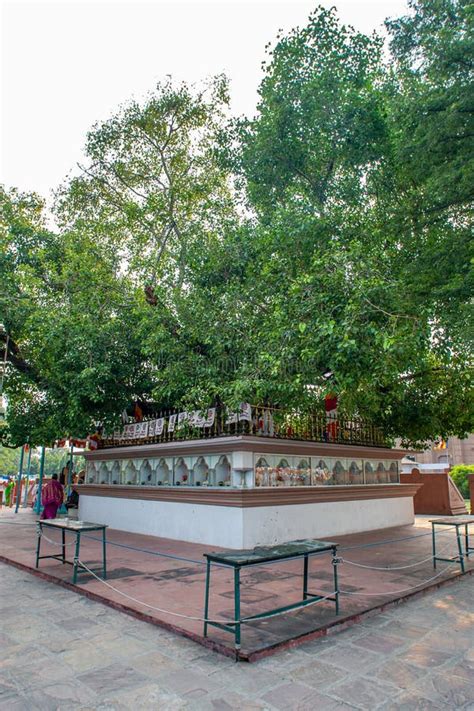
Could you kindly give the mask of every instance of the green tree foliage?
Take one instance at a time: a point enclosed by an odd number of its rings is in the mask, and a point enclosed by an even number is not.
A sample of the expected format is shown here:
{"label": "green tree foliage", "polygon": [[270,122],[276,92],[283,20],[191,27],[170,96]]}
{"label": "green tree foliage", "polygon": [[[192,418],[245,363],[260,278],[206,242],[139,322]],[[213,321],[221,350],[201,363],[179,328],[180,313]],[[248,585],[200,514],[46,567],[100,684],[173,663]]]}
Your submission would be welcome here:
{"label": "green tree foliage", "polygon": [[[0,446],[0,476],[15,476],[18,474],[20,462],[20,448],[13,449]],[[63,467],[68,465],[69,452],[64,449],[47,449],[45,454],[44,475],[48,477],[55,473],[59,473]],[[30,475],[32,478],[39,475],[41,454],[39,450],[32,449]],[[74,473],[84,468],[84,460],[82,456],[74,456]],[[27,470],[28,455],[25,455],[23,471],[23,475],[26,476]]]}
{"label": "green tree foliage", "polygon": [[1,248],[1,282],[9,285],[0,296],[2,332],[0,338],[5,347],[8,338],[8,366],[5,388],[8,399],[8,423],[2,430],[4,439],[17,446],[28,439],[34,444],[49,443],[59,436],[85,434],[94,428],[94,420],[115,417],[118,408],[129,402],[130,390],[145,389],[146,369],[141,368],[141,354],[135,333],[130,328],[134,304],[123,286],[114,254],[98,245],[88,233],[71,230],[55,233],[46,229],[40,201],[36,197],[3,192],[1,196],[0,232]]}
{"label": "green tree foliage", "polygon": [[394,88],[393,101],[390,106],[394,141],[395,159],[399,163],[406,188],[411,189],[418,202],[418,208],[426,215],[435,215],[442,210],[453,209],[458,219],[463,212],[469,214],[474,194],[474,8],[470,0],[409,0],[410,14],[386,23],[391,36],[391,53],[396,63],[393,74]]}
{"label": "green tree foliage", "polygon": [[280,36],[267,55],[256,118],[229,122],[227,80],[218,76],[200,89],[164,82],[143,102],[126,104],[112,119],[94,127],[87,138],[81,174],[60,188],[54,210],[55,228],[50,230],[38,197],[3,191],[0,203],[0,280],[7,286],[0,297],[0,320],[9,338],[7,385],[8,422],[2,436],[11,443],[50,441],[61,434],[85,435],[98,419],[113,427],[121,410],[132,400],[154,401],[164,406],[206,405],[217,398],[230,403],[243,399],[296,408],[322,402],[322,394],[334,389],[347,412],[369,416],[393,435],[413,443],[472,430],[472,212],[472,8],[461,0],[416,0],[408,16],[389,22],[391,56],[385,63],[381,39],[340,25],[334,10],[316,9],[305,27]]}
{"label": "green tree foliage", "polygon": [[[285,362],[300,362],[301,370],[280,384],[300,400],[307,383],[324,387],[324,372],[332,374],[327,386],[336,389],[347,409],[375,417],[389,431],[416,442],[452,426],[462,434],[472,426],[473,405],[469,365],[472,361],[470,294],[472,287],[466,214],[438,211],[435,218],[427,219],[426,203],[416,199],[406,167],[398,160],[404,140],[396,125],[395,106],[413,100],[401,79],[397,84],[381,62],[379,41],[341,26],[333,11],[318,9],[307,26],[279,39],[270,56],[260,91],[261,98],[256,119],[240,124],[240,168],[246,181],[252,207],[261,218],[257,230],[263,279],[259,283],[265,310],[256,326],[263,349],[279,375]],[[424,47],[418,41],[418,52],[423,55]]]}
{"label": "green tree foliage", "polygon": [[451,469],[450,474],[454,482],[459,489],[464,499],[469,499],[470,495],[469,488],[469,475],[474,477],[474,465],[461,465],[456,466]]}

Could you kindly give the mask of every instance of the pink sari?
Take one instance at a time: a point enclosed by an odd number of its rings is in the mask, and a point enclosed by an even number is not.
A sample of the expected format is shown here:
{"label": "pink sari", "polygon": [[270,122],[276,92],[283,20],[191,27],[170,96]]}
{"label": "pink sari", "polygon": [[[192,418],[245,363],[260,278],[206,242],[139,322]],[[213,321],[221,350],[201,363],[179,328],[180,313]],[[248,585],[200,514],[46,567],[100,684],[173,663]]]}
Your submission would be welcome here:
{"label": "pink sari", "polygon": [[56,517],[57,511],[63,502],[64,494],[62,485],[56,480],[53,479],[44,486],[42,493],[42,501],[44,508],[40,519],[53,519]]}

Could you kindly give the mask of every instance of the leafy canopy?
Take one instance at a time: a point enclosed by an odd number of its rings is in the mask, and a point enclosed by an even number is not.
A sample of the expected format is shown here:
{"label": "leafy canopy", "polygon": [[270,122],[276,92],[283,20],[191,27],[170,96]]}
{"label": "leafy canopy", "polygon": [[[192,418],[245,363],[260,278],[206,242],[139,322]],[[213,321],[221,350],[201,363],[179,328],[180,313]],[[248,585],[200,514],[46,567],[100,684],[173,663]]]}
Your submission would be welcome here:
{"label": "leafy canopy", "polygon": [[158,403],[163,407],[208,405],[211,401],[265,400],[287,408],[321,407],[323,393],[336,390],[347,413],[370,416],[390,434],[412,443],[472,431],[472,140],[472,7],[463,0],[412,0],[409,15],[388,22],[390,60],[384,61],[382,40],[341,25],[334,10],[316,9],[305,26],[278,37],[265,62],[255,118],[234,120],[229,115],[227,82],[218,76],[200,88],[163,82],[143,103],[131,102],[88,134],[81,174],[60,188],[54,209],[55,229],[49,229],[40,198],[3,190],[0,208],[0,280],[6,287],[0,298],[0,320],[9,339],[7,383],[8,421],[2,437],[11,444],[47,442],[63,434],[85,435],[98,420],[113,428],[122,409],[133,400]]}

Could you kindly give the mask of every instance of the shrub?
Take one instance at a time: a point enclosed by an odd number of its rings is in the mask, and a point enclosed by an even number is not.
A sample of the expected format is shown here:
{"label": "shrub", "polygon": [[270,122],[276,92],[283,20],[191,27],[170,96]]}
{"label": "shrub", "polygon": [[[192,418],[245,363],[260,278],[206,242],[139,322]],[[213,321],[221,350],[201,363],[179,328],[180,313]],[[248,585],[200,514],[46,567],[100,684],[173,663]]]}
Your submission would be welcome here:
{"label": "shrub", "polygon": [[456,466],[451,469],[450,474],[451,477],[465,499],[469,499],[469,482],[468,475],[470,474],[474,475],[474,465],[465,465],[461,464]]}

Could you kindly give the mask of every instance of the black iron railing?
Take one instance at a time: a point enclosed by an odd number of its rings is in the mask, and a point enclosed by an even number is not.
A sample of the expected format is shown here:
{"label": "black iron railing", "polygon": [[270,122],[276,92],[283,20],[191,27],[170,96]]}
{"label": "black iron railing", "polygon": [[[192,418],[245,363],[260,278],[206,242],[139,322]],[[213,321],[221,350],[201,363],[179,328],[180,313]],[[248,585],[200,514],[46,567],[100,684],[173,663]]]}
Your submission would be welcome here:
{"label": "black iron railing", "polygon": [[388,443],[381,429],[363,419],[340,416],[330,416],[313,412],[290,412],[267,406],[249,406],[236,414],[223,407],[212,408],[199,414],[184,413],[177,411],[167,411],[161,412],[140,423],[135,423],[125,426],[124,430],[111,436],[104,436],[98,443],[99,448],[105,448],[189,440],[194,440],[227,436],[249,435],[290,440],[343,444],[355,444],[368,446],[389,447]]}

